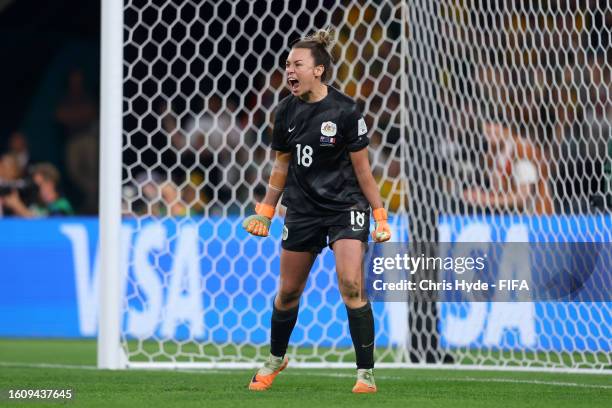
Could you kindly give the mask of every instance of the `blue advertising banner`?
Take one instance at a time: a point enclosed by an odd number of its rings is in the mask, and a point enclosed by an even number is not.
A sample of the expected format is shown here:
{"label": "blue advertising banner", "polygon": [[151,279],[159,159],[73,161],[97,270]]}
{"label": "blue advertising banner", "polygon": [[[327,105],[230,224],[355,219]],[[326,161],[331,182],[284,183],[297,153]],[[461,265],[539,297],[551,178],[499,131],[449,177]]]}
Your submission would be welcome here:
{"label": "blue advertising banner", "polygon": [[[129,336],[243,342],[262,344],[267,342],[271,303],[276,289],[279,263],[278,252],[282,221],[275,219],[270,239],[250,238],[240,227],[240,219],[214,219],[192,218],[159,222],[153,220],[125,221],[122,232],[124,277],[127,306],[124,316],[124,330]],[[98,220],[91,218],[59,218],[38,220],[0,219],[0,336],[39,337],[94,337],[97,331],[98,289]],[[448,347],[491,347],[503,349],[526,348],[534,350],[576,351],[581,350],[609,352],[612,322],[610,303],[544,302],[438,303],[441,344]],[[485,217],[479,218],[443,217],[439,223],[442,242],[469,242],[475,240],[497,242],[573,240],[577,237],[590,237],[593,241],[612,242],[612,217],[559,216],[555,217]],[[337,289],[332,252],[325,250],[318,260],[303,297],[298,324],[291,340],[302,344],[347,346],[351,344],[346,321],[346,312]],[[406,335],[406,304],[381,302],[374,305],[378,335],[377,344],[402,343]]]}

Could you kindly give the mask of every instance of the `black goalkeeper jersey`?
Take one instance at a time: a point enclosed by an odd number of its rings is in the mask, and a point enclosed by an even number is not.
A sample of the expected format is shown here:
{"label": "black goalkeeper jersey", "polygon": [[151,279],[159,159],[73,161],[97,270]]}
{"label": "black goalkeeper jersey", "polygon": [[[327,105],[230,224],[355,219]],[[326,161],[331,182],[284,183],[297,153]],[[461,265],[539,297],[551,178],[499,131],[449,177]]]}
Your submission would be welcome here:
{"label": "black goalkeeper jersey", "polygon": [[362,211],[369,211],[369,204],[361,190],[353,169],[349,153],[358,151],[368,146],[367,127],[355,101],[332,87],[328,87],[328,95],[320,101],[309,104],[290,94],[281,101],[276,109],[272,141],[272,149],[279,151],[292,153],[282,204],[291,212],[314,215],[327,215],[332,213],[354,209]]}

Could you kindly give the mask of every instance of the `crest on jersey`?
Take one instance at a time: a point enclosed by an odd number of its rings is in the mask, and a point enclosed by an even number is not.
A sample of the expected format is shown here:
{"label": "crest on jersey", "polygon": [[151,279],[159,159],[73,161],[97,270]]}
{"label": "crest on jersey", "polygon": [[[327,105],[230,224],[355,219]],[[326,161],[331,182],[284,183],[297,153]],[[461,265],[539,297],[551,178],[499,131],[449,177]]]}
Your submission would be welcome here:
{"label": "crest on jersey", "polygon": [[335,123],[330,121],[326,121],[328,122],[323,122],[321,126],[321,132],[323,135],[331,137],[331,136],[335,136],[337,132],[337,127]]}
{"label": "crest on jersey", "polygon": [[361,136],[367,133],[367,126],[365,122],[364,118],[360,118],[358,122],[358,136]]}

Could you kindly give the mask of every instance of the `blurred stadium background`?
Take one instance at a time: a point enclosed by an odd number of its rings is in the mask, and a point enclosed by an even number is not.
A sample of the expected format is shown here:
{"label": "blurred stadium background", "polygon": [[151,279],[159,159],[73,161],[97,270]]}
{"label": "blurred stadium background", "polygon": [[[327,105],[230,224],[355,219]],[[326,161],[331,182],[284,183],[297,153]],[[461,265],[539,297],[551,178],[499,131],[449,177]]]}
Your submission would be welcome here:
{"label": "blurred stadium background", "polygon": [[[612,238],[612,80],[612,8],[606,0],[504,1],[443,0],[404,3],[398,0],[360,1],[224,1],[124,0],[123,54],[116,52],[123,70],[122,131],[123,137],[121,194],[124,225],[116,240],[122,256],[121,366],[158,367],[251,366],[266,353],[267,328],[275,287],[281,219],[276,219],[271,240],[257,241],[240,231],[239,222],[263,193],[269,170],[270,125],[275,104],[286,95],[282,64],[292,42],[310,30],[331,24],[338,34],[334,85],[359,101],[370,131],[370,158],[398,239],[420,242],[610,242]],[[100,60],[100,2],[68,0],[45,2],[0,0],[0,88],[6,100],[0,120],[0,332],[4,349],[0,363],[63,363],[31,351],[30,341],[44,348],[62,339],[75,339],[93,354],[90,339],[97,337],[100,281],[98,240],[100,72],[109,62]],[[611,372],[611,302],[397,303],[376,303],[378,362],[407,366],[420,365]],[[290,352],[295,361],[307,364],[351,364],[352,352],[343,308],[336,289],[332,257],[326,251],[317,262],[303,300],[302,310]],[[41,163],[50,164],[62,178],[37,177]],[[600,290],[609,298],[610,285]],[[56,205],[61,197],[71,205]]]}

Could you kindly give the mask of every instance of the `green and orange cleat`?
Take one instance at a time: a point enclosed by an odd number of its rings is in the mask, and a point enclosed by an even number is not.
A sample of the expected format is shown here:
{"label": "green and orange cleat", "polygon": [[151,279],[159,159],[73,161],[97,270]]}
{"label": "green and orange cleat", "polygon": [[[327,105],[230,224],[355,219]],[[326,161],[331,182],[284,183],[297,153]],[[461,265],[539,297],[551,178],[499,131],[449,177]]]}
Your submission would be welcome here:
{"label": "green and orange cleat", "polygon": [[249,390],[254,391],[264,391],[270,388],[275,378],[281,371],[285,369],[288,363],[288,357],[277,357],[270,354],[269,358],[253,377],[249,385]]}
{"label": "green and orange cleat", "polygon": [[357,380],[355,385],[352,390],[353,393],[377,393],[377,388],[375,383],[372,369],[357,369]]}

